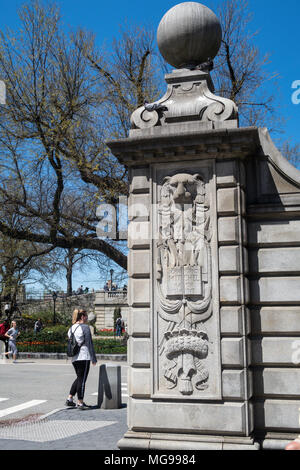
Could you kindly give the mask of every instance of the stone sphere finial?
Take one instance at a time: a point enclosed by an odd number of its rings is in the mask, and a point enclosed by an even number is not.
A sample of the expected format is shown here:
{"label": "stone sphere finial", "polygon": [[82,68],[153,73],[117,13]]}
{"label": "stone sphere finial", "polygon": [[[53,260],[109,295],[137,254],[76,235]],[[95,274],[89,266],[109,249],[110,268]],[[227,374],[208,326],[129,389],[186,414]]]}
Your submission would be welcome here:
{"label": "stone sphere finial", "polygon": [[192,2],[185,2],[177,5],[170,9],[163,17],[158,27],[157,36],[158,47],[165,60],[171,65],[176,68],[193,68],[208,61],[213,59],[217,54],[221,45],[222,33],[220,22],[214,13],[208,8],[200,3]]}

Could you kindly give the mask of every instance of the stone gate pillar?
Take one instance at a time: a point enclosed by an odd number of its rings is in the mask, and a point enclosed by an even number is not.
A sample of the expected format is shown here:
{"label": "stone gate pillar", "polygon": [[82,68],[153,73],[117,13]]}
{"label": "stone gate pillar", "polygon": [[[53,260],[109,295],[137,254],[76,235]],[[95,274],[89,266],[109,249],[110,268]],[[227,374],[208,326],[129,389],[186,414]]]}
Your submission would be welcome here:
{"label": "stone gate pillar", "polygon": [[251,129],[238,129],[238,110],[232,101],[214,95],[210,73],[212,62],[220,47],[221,29],[218,19],[209,9],[197,3],[189,2],[175,6],[163,18],[158,29],[158,42],[161,53],[176,70],[166,76],[167,88],[165,96],[155,103],[145,105],[135,111],[131,118],[132,129],[128,138],[108,143],[111,150],[129,170],[130,181],[128,245],[130,249],[128,261],[130,310],[128,324],[130,338],[128,347],[129,375],[128,431],[119,443],[120,449],[255,449],[251,399],[252,393],[248,336],[249,326],[247,304],[249,299],[247,275],[248,265],[245,213],[245,158],[253,152],[254,140]]}

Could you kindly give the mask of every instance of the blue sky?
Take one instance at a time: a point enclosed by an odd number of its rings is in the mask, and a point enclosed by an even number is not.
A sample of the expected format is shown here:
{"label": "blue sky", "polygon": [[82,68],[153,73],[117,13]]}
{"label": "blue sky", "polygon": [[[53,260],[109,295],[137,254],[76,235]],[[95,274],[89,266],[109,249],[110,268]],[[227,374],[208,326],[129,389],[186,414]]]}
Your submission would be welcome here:
{"label": "blue sky", "polygon": [[[255,40],[262,53],[271,53],[271,62],[268,66],[271,73],[275,72],[279,74],[279,87],[278,108],[280,105],[280,111],[287,121],[284,129],[286,138],[290,138],[293,143],[300,141],[299,128],[300,105],[293,104],[291,98],[293,91],[291,87],[293,82],[300,79],[300,56],[299,52],[300,38],[300,29],[299,25],[300,13],[300,0],[288,0],[284,2],[277,0],[249,0],[249,7],[253,15],[252,29],[259,32]],[[64,22],[73,27],[81,26],[96,33],[97,43],[102,44],[104,40],[108,42],[118,34],[119,26],[125,22],[150,25],[156,28],[162,17],[169,9],[181,1],[159,0],[144,1],[138,0],[115,0],[111,2],[96,0],[56,0],[56,3],[60,6]],[[24,2],[21,0],[0,0],[1,12],[0,29],[6,25],[15,28],[17,19],[16,10]],[[201,0],[204,4],[213,9],[221,2],[217,0]]]}
{"label": "blue sky", "polygon": [[[271,73],[279,73],[278,110],[285,117],[286,121],[284,128],[285,134],[282,138],[290,139],[295,144],[300,141],[299,121],[300,115],[300,104],[296,105],[292,103],[292,83],[296,80],[300,81],[300,4],[299,0],[288,0],[284,2],[277,0],[249,0],[249,6],[254,18],[251,25],[253,32],[260,31],[254,40],[262,53],[271,53],[271,61],[268,67]],[[64,23],[73,27],[80,26],[95,33],[99,45],[105,41],[110,42],[118,33],[119,26],[125,22],[137,24],[150,25],[156,29],[162,17],[169,9],[181,1],[161,0],[142,1],[138,0],[116,0],[112,2],[97,0],[55,0],[60,7]],[[20,0],[0,0],[1,13],[0,22],[0,30],[7,26],[14,29],[17,25],[17,8],[24,2]],[[202,0],[202,3],[213,9],[219,4],[218,0]],[[78,272],[74,278],[74,289],[85,282]],[[92,272],[89,276],[85,274],[84,279],[96,280],[96,273]],[[99,283],[89,282],[88,287],[99,288]],[[64,287],[64,282],[60,282],[61,286]]]}

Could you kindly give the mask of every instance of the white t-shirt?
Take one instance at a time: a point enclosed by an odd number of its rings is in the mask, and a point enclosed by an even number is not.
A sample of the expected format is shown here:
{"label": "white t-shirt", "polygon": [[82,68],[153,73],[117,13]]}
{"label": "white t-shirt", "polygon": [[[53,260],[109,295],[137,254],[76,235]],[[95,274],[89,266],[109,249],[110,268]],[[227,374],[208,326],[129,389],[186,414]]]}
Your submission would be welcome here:
{"label": "white t-shirt", "polygon": [[[78,354],[73,357],[72,358],[72,362],[78,361],[81,360],[91,360],[91,357],[88,348],[84,343],[83,345],[84,339],[84,337],[83,330],[80,325],[75,323],[71,328],[76,340],[79,345],[82,345]],[[70,329],[68,332],[68,336],[70,337]]]}
{"label": "white t-shirt", "polygon": [[6,334],[11,336],[13,338],[9,338],[9,341],[11,341],[15,343],[17,339],[19,332],[20,331],[16,328],[17,329],[11,328],[6,332]]}

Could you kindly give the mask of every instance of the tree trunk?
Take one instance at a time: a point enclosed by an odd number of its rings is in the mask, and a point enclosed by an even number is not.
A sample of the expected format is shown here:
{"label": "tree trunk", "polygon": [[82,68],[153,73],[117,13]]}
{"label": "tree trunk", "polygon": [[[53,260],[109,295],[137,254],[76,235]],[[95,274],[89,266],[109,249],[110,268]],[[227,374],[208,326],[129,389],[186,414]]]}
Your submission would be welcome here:
{"label": "tree trunk", "polygon": [[68,267],[67,270],[66,276],[67,282],[67,295],[70,296],[72,295],[72,268]]}
{"label": "tree trunk", "polygon": [[66,269],[67,289],[67,295],[70,296],[72,295],[72,290],[73,292],[72,285],[73,263],[74,253],[74,251],[72,248],[67,250],[67,254],[66,259],[67,263],[66,264]]}

